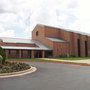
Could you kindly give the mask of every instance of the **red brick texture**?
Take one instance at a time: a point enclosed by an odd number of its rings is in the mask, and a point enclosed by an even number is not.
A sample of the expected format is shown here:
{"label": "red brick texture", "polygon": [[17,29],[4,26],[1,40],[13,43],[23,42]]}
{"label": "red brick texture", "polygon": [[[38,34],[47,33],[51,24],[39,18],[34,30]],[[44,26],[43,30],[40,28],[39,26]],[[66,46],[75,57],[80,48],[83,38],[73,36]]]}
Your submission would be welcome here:
{"label": "red brick texture", "polygon": [[[52,47],[53,47],[53,42],[46,38],[45,35],[45,27],[43,26],[38,26],[38,24],[32,32],[32,39],[35,40],[39,41],[47,46]],[[38,30],[38,35],[36,35],[36,34]]]}
{"label": "red brick texture", "polygon": [[69,44],[67,43],[62,43],[54,42],[53,45],[53,57],[62,56],[70,54],[69,53]]}
{"label": "red brick texture", "polygon": [[[52,47],[53,51],[53,57],[56,57],[66,55],[80,56],[84,57],[85,56],[90,56],[90,37],[86,35],[81,34],[72,32],[71,31],[67,31],[63,29],[56,28],[43,25],[37,25],[33,31],[32,32],[32,38],[33,40],[37,40],[46,45],[50,47]],[[67,41],[63,43],[61,42],[54,42],[47,39],[47,37],[51,37],[61,39],[65,41]],[[38,35],[36,35],[36,32],[38,32]]]}

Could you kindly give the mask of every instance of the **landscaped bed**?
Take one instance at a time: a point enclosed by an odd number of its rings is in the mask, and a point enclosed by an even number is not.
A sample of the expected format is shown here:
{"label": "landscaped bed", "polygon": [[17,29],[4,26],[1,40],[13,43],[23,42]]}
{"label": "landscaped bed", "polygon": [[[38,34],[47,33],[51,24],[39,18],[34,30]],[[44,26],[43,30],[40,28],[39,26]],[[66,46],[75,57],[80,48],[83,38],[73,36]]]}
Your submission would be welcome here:
{"label": "landscaped bed", "polygon": [[0,63],[0,74],[5,73],[9,73],[22,71],[27,70],[31,68],[30,65],[26,64],[27,63],[15,62],[9,62],[7,61],[3,64]]}
{"label": "landscaped bed", "polygon": [[22,71],[22,72],[26,70],[31,69],[31,66],[27,65],[29,64],[18,62],[14,62],[6,61],[6,54],[2,47],[0,47],[0,74],[3,74],[1,75],[8,73],[6,74],[10,73],[8,74],[18,72]]}

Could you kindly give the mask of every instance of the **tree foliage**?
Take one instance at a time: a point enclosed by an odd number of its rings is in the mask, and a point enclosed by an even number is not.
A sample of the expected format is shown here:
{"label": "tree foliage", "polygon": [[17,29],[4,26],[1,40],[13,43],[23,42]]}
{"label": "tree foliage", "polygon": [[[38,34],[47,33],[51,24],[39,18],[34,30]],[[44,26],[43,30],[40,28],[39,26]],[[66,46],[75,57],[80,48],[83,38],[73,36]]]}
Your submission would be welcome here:
{"label": "tree foliage", "polygon": [[4,64],[6,59],[6,54],[2,47],[0,47],[0,56],[1,58],[0,59],[2,60],[2,64]]}

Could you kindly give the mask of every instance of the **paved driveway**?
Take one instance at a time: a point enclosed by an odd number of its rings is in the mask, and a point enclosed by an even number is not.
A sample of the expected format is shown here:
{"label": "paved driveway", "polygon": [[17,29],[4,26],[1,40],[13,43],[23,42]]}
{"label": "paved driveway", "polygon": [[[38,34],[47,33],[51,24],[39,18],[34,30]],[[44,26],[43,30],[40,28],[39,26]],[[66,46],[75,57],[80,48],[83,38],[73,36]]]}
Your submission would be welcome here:
{"label": "paved driveway", "polygon": [[53,63],[35,62],[34,62],[30,63],[30,64],[37,67],[38,69],[37,71],[31,74],[26,75],[24,76],[16,77],[8,78],[0,79],[0,90],[90,90],[90,68],[89,66],[85,66],[71,65],[67,64]]}

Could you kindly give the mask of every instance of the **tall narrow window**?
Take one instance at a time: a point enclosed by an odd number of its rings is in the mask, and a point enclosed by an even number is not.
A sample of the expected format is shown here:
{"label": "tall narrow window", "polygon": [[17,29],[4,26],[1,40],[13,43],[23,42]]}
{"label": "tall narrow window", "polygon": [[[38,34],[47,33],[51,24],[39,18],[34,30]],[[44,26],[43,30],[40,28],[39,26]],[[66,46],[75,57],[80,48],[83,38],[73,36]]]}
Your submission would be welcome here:
{"label": "tall narrow window", "polygon": [[80,47],[80,39],[77,40],[77,41],[78,53],[79,58],[81,55],[81,54],[80,50],[81,52]]}
{"label": "tall narrow window", "polygon": [[9,54],[11,54],[11,50],[9,50]]}
{"label": "tall narrow window", "polygon": [[88,54],[88,50],[87,45],[87,41],[85,41],[85,55],[87,58]]}
{"label": "tall narrow window", "polygon": [[36,31],[36,36],[38,36],[38,31]]}

